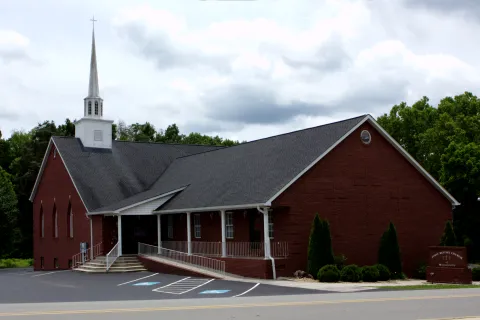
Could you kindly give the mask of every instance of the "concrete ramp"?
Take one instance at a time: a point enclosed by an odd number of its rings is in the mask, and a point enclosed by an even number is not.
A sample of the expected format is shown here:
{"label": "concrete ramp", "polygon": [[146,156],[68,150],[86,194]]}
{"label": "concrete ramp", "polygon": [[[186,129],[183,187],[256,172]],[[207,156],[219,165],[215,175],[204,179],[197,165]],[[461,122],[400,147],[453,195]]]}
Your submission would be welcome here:
{"label": "concrete ramp", "polygon": [[231,280],[239,280],[241,277],[234,275],[223,273],[218,272],[183,262],[178,261],[166,258],[162,256],[146,255],[138,255],[139,260],[148,271],[155,272],[163,273],[199,277],[207,277],[216,279]]}

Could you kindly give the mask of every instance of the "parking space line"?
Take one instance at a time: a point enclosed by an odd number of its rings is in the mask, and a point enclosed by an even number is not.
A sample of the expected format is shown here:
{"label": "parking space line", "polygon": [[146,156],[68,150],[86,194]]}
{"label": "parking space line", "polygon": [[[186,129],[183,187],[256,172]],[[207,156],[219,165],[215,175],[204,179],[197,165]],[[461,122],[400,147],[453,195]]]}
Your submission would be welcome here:
{"label": "parking space line", "polygon": [[213,281],[215,279],[209,279],[195,278],[187,277],[162,287],[151,290],[160,293],[164,293],[175,294],[180,295],[189,292],[207,284]]}
{"label": "parking space line", "polygon": [[253,290],[258,286],[261,284],[259,283],[256,284],[251,288],[240,294],[233,296],[234,297],[239,297]]}
{"label": "parking space line", "polygon": [[158,292],[162,292],[157,290],[162,289],[163,289],[171,286],[177,283],[179,283],[190,278],[191,277],[188,277],[181,279],[177,281],[171,283],[162,287],[156,288],[151,291]]}
{"label": "parking space line", "polygon": [[144,277],[133,280],[119,284],[116,286],[120,286],[134,282],[144,279],[157,275],[159,273],[155,273]]}
{"label": "parking space line", "polygon": [[179,294],[183,294],[185,293],[196,289],[209,283],[215,280],[216,279],[211,279],[207,281],[206,282],[195,287],[181,293]]}
{"label": "parking space line", "polygon": [[58,273],[62,272],[71,271],[70,269],[68,270],[53,271],[51,272],[43,273],[31,276],[34,277],[38,277],[51,274]]}

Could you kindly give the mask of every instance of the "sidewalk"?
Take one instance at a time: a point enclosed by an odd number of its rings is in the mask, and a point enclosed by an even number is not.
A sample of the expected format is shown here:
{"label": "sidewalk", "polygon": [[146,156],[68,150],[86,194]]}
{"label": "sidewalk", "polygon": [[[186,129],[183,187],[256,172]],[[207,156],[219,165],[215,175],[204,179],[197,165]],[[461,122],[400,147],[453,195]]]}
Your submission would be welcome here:
{"label": "sidewalk", "polygon": [[[341,282],[335,283],[324,283],[309,279],[303,279],[283,278],[285,279],[273,280],[259,280],[258,282],[264,284],[288,287],[292,287],[309,289],[336,292],[352,292],[376,289],[382,286],[411,286],[426,285],[430,284],[423,280],[417,280],[413,279],[401,280],[381,281],[374,283],[362,283],[364,282],[354,283]],[[472,283],[480,286],[480,282],[474,282]]]}

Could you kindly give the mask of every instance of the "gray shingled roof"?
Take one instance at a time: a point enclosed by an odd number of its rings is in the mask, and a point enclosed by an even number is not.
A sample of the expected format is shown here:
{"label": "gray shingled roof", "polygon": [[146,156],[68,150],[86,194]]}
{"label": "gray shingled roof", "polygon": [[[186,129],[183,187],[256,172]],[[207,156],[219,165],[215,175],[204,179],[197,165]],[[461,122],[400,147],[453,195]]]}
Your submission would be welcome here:
{"label": "gray shingled roof", "polygon": [[[178,212],[203,208],[265,204],[300,173],[367,117],[363,115],[351,119],[288,133],[229,147],[161,144],[113,141],[112,150],[86,149],[78,138],[52,137],[89,212],[94,213],[110,212],[172,192],[171,199],[157,209],[161,212]],[[454,203],[458,202],[438,185],[437,188]]]}
{"label": "gray shingled roof", "polygon": [[148,191],[152,185],[176,158],[201,152],[224,148],[225,147],[168,144],[113,141],[112,150],[107,150],[84,148],[80,140],[76,138],[58,137],[52,137],[54,142],[57,147],[88,210],[92,211],[100,208],[117,209],[156,196],[155,191]]}
{"label": "gray shingled roof", "polygon": [[161,194],[185,186],[189,186],[158,209],[162,211],[198,208],[228,206],[265,203],[314,161],[366,117],[361,116],[355,118],[259,140],[223,149],[180,158],[174,161],[151,188]]}

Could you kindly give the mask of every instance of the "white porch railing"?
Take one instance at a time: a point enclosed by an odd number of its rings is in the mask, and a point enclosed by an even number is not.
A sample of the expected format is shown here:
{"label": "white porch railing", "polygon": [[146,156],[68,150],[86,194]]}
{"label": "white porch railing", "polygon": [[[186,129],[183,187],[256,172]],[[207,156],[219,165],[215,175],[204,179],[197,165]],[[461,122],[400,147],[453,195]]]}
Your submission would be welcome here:
{"label": "white porch railing", "polygon": [[85,253],[80,253],[82,252],[75,254],[72,258],[72,264],[71,268],[73,269],[82,265],[91,260],[91,254],[93,250],[93,259],[94,259],[102,254],[103,254],[103,242],[100,242],[92,248],[88,248]]}
{"label": "white porch railing", "polygon": [[119,257],[118,242],[115,245],[106,256],[106,269],[107,273],[108,271],[113,264],[117,259]]}
{"label": "white porch railing", "polygon": [[159,247],[142,243],[138,243],[138,254],[148,256],[157,256],[174,261],[179,262],[219,273],[225,273],[225,262],[220,260],[213,259],[202,256],[194,255],[190,255],[184,252],[177,251],[168,249],[163,247]]}
{"label": "white porch railing", "polygon": [[[265,257],[265,244],[262,242],[226,242],[226,257],[254,257],[261,258]],[[219,257],[222,256],[222,242],[203,242],[191,241],[191,253],[196,255],[213,256]],[[288,256],[288,242],[271,242],[270,245],[271,256],[275,258],[284,258]],[[162,247],[172,250],[181,252],[188,253],[188,241],[162,241]]]}

